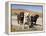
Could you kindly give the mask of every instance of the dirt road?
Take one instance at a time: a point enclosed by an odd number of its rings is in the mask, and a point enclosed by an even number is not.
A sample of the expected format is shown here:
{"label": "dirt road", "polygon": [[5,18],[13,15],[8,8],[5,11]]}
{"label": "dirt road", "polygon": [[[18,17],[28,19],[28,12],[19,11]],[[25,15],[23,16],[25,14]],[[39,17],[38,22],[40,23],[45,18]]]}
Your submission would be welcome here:
{"label": "dirt road", "polygon": [[[33,28],[29,28],[29,26],[27,25],[21,25],[17,23],[17,16],[12,16],[12,25],[15,30],[16,28],[16,31],[42,31],[43,29],[42,18],[40,16],[38,19],[36,24],[37,24],[36,26],[35,24]],[[24,29],[25,26],[26,29]]]}

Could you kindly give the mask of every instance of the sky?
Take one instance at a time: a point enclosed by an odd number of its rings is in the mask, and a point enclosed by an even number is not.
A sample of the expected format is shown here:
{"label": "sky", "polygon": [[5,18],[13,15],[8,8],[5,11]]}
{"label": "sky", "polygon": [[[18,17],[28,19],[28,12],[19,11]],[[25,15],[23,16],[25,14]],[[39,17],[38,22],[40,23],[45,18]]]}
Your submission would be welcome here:
{"label": "sky", "polygon": [[43,6],[41,5],[23,5],[15,4],[11,4],[13,10],[14,9],[21,9],[30,10],[35,11],[42,12]]}

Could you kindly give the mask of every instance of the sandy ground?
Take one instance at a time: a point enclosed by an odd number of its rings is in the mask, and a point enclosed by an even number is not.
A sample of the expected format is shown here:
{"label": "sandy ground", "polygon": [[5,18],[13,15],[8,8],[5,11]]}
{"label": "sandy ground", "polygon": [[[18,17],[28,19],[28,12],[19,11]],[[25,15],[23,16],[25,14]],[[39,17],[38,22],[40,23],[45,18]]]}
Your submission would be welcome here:
{"label": "sandy ground", "polygon": [[[24,24],[21,25],[17,23],[17,16],[12,16],[12,28],[16,29],[14,30],[17,31],[42,31],[43,29],[42,18],[40,16],[38,19],[36,24],[38,24],[33,26],[35,27],[29,28],[29,25],[22,25]],[[14,29],[12,29],[12,30],[13,30]]]}

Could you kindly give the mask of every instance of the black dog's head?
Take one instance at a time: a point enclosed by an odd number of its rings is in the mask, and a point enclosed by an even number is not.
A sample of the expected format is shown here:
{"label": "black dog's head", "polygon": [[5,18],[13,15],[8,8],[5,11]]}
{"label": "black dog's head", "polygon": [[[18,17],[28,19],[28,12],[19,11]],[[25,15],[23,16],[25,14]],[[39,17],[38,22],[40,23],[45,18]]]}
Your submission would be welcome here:
{"label": "black dog's head", "polygon": [[35,15],[37,19],[39,16],[39,15]]}

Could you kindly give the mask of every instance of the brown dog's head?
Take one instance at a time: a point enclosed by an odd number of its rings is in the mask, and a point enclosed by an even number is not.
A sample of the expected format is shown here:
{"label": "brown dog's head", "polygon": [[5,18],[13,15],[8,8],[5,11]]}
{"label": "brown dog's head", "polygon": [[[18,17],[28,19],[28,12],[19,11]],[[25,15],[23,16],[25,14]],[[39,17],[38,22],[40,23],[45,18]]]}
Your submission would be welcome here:
{"label": "brown dog's head", "polygon": [[38,15],[34,15],[38,18],[40,16]]}

